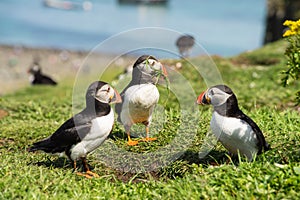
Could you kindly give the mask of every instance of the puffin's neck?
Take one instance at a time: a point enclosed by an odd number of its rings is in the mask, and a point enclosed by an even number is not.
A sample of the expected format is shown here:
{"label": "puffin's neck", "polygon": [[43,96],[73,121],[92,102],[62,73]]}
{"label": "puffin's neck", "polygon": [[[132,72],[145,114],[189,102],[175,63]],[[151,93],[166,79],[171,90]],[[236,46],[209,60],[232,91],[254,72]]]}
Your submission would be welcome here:
{"label": "puffin's neck", "polygon": [[149,84],[147,83],[155,84],[155,80],[154,80],[155,78],[150,74],[145,73],[141,72],[138,68],[136,68],[133,70],[131,83],[134,84]]}
{"label": "puffin's neck", "polygon": [[36,77],[41,77],[42,75],[43,74],[39,71],[32,74]]}
{"label": "puffin's neck", "polygon": [[236,102],[226,101],[225,103],[219,106],[214,106],[214,111],[223,116],[230,117],[236,117],[238,114],[239,116],[240,110],[238,106],[238,103]]}
{"label": "puffin's neck", "polygon": [[111,109],[110,105],[108,103],[104,103],[97,101],[99,100],[92,99],[91,100],[87,100],[86,103],[86,110],[91,114],[97,116],[103,116],[109,114],[109,113]]}

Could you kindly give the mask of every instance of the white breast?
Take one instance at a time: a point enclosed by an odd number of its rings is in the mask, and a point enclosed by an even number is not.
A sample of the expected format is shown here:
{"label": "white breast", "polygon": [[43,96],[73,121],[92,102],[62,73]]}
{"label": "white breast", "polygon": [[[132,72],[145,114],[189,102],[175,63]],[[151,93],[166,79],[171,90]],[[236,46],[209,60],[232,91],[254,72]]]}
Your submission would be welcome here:
{"label": "white breast", "polygon": [[75,160],[81,157],[85,157],[86,155],[87,154],[91,152],[100,146],[105,140],[108,136],[112,129],[114,122],[114,113],[112,109],[111,109],[109,114],[105,116],[99,117],[96,118],[92,120],[92,125],[89,133],[83,138],[81,142],[75,145],[71,150],[71,157],[74,161]]}
{"label": "white breast", "polygon": [[135,123],[138,123],[146,121],[150,121],[153,110],[159,99],[159,92],[155,85],[151,84],[143,84],[139,85],[135,85],[130,87],[125,91],[124,98],[121,115],[121,119],[122,123],[130,126]]}
{"label": "white breast", "polygon": [[29,77],[29,82],[32,83],[35,79],[34,75],[30,74]]}
{"label": "white breast", "polygon": [[246,155],[248,160],[252,160],[254,154],[258,153],[257,142],[257,138],[250,125],[244,121],[237,118],[220,116],[217,112],[213,112],[211,123],[211,128],[213,133],[223,145],[227,150],[233,154],[237,155],[239,150],[241,155]]}

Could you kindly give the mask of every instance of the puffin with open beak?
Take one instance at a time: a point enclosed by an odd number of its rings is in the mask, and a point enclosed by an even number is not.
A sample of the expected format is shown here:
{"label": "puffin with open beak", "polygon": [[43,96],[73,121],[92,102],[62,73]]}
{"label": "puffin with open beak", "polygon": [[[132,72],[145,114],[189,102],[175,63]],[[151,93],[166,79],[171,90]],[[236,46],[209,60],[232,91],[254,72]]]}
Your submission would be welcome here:
{"label": "puffin with open beak", "polygon": [[122,102],[121,104],[116,104],[115,110],[118,114],[118,120],[123,124],[128,137],[128,145],[134,146],[138,144],[138,140],[132,140],[130,136],[130,129],[133,124],[141,123],[145,125],[146,129],[146,137],[141,141],[152,141],[157,139],[149,137],[149,127],[151,123],[152,113],[159,99],[159,92],[156,86],[160,76],[166,77],[167,75],[166,69],[164,67],[155,57],[148,55],[143,55],[137,59],[133,66],[132,79],[125,89],[121,92]]}
{"label": "puffin with open beak", "polygon": [[90,170],[86,160],[86,156],[100,146],[108,136],[112,130],[114,122],[114,112],[111,107],[110,104],[121,102],[121,98],[117,91],[108,84],[101,81],[94,81],[88,88],[86,95],[86,108],[79,113],[75,115],[64,123],[49,137],[33,144],[28,150],[30,152],[41,150],[47,153],[65,153],[71,161],[73,163],[74,171],[76,171],[76,161],[81,159],[83,163],[85,173],[76,172],[78,174],[88,178],[97,177],[99,176],[91,171]]}
{"label": "puffin with open beak", "polygon": [[211,118],[210,126],[213,133],[228,151],[235,156],[239,154],[247,157],[248,161],[252,161],[253,157],[257,154],[261,154],[262,152],[270,149],[269,145],[266,141],[264,136],[262,132],[256,123],[250,118],[241,111],[238,106],[238,101],[234,93],[228,86],[224,85],[216,85],[208,89],[200,94],[197,99],[197,104],[206,105],[212,105],[213,107],[212,120]]}

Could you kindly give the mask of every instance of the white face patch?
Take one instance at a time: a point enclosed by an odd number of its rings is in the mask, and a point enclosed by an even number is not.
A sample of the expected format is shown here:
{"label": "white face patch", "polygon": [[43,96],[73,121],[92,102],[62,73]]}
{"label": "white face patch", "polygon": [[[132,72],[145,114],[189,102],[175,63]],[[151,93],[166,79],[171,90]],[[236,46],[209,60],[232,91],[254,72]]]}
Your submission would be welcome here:
{"label": "white face patch", "polygon": [[33,71],[35,71],[35,72],[39,71],[39,66],[35,65],[33,67]]}
{"label": "white face patch", "polygon": [[95,98],[99,101],[103,103],[110,103],[110,102],[114,95],[114,89],[107,84],[103,86],[96,92]]}
{"label": "white face patch", "polygon": [[214,106],[219,106],[225,103],[230,96],[232,96],[217,88],[212,88],[207,91],[208,98],[209,97],[211,100],[211,104]]}
{"label": "white face patch", "polygon": [[154,71],[158,70],[158,71],[162,70],[162,66],[161,63],[153,59],[148,59],[146,60],[140,64],[139,65],[138,67],[141,69],[142,73],[145,73],[150,74]]}

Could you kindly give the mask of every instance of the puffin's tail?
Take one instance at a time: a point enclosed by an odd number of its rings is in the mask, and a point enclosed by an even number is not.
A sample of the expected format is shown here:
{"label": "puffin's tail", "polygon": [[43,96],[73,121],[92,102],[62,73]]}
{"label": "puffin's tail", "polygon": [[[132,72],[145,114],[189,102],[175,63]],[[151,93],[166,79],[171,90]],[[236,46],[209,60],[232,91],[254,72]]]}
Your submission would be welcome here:
{"label": "puffin's tail", "polygon": [[265,146],[264,144],[263,150],[266,151],[270,150],[271,148],[270,144],[267,144],[269,143],[265,141]]}
{"label": "puffin's tail", "polygon": [[47,153],[53,153],[55,147],[53,143],[50,139],[51,138],[47,138],[43,140],[35,143],[26,150],[29,152],[34,152],[40,150],[41,150]]}

